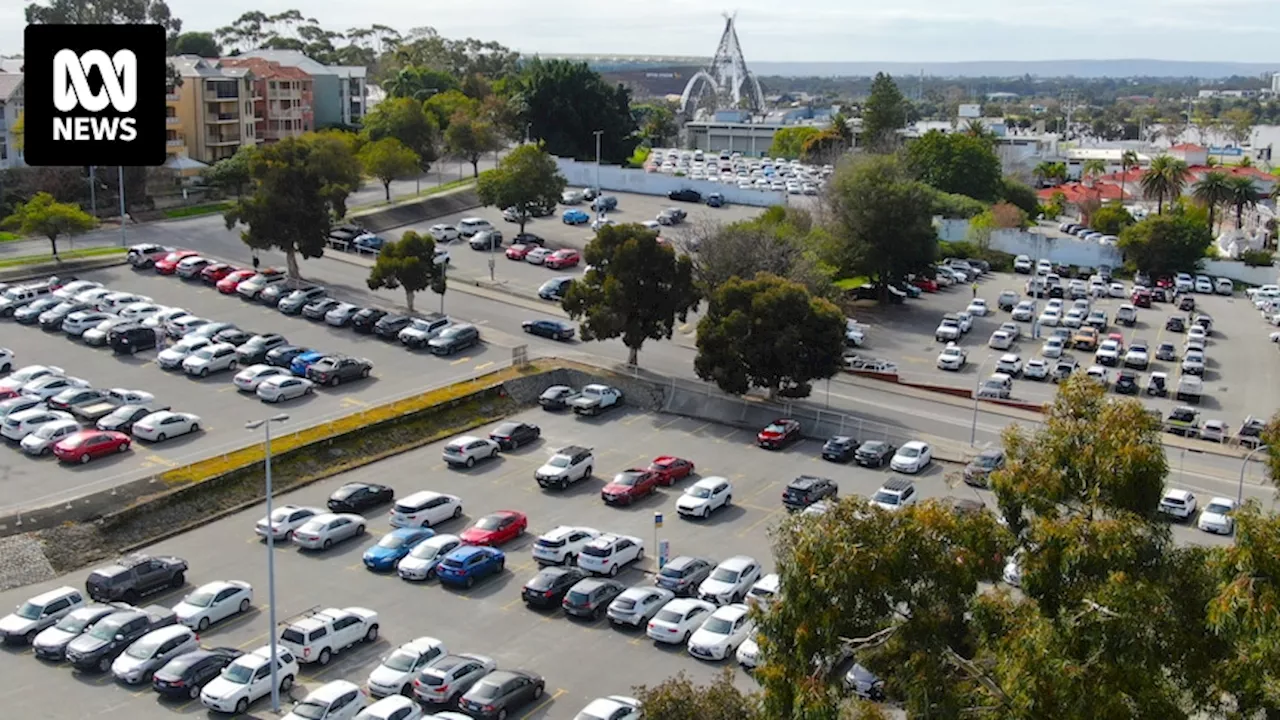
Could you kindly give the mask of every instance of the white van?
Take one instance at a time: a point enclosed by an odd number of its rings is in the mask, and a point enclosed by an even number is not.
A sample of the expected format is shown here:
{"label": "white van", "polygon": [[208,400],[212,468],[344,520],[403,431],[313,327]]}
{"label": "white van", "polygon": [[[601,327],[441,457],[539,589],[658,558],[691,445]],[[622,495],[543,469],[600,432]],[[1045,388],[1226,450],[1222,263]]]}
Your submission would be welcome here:
{"label": "white van", "polygon": [[457,226],[460,236],[469,238],[479,232],[494,229],[490,222],[482,218],[470,217],[461,219]]}

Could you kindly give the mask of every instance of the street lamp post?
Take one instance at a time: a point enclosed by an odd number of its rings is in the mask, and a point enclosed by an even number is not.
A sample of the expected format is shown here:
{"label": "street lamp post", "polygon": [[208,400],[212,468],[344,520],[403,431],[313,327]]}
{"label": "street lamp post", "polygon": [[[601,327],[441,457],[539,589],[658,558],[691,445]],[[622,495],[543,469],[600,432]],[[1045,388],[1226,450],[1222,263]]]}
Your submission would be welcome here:
{"label": "street lamp post", "polygon": [[126,211],[125,188],[123,166],[118,166],[118,173],[119,194],[120,206],[121,247],[126,247]]}
{"label": "street lamp post", "polygon": [[604,130],[596,130],[594,133],[596,141],[596,185],[595,189],[597,194],[601,193],[600,180],[601,152],[601,140]]}
{"label": "street lamp post", "polygon": [[1239,482],[1236,503],[1238,508],[1243,502],[1243,489],[1245,477],[1248,465],[1254,454],[1265,449],[1266,445],[1260,444],[1251,450],[1244,458],[1239,475]]}
{"label": "street lamp post", "polygon": [[265,464],[265,483],[267,530],[266,536],[267,544],[268,604],[271,689],[271,705],[273,712],[279,712],[280,706],[277,659],[276,620],[274,557],[274,525],[272,519],[273,505],[271,430],[271,423],[283,423],[289,419],[288,415],[282,413],[263,420],[250,421],[245,424],[246,429],[252,431],[262,428],[264,432]]}

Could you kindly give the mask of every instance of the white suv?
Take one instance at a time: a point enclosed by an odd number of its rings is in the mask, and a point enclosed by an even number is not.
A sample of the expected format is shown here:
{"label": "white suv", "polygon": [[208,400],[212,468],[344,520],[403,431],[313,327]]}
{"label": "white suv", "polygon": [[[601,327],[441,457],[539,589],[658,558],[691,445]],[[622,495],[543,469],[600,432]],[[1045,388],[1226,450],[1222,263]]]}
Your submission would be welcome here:
{"label": "white suv", "polygon": [[[252,702],[271,693],[270,646],[264,646],[238,658],[202,689],[200,699],[204,706],[217,712],[243,714]],[[277,677],[281,694],[285,694],[292,686],[299,672],[299,667],[294,656],[287,648],[278,645],[276,650],[277,656]]]}
{"label": "white suv", "polygon": [[577,559],[578,566],[585,571],[601,575],[616,576],[625,564],[644,559],[643,541],[638,537],[615,535],[602,535],[584,546]]}
{"label": "white suv", "polygon": [[729,558],[720,563],[700,585],[697,591],[698,599],[720,606],[740,601],[745,597],[752,587],[761,577],[761,566],[754,558],[742,555]]}
{"label": "white suv", "polygon": [[536,539],[532,548],[532,556],[536,562],[544,564],[568,564],[573,562],[587,545],[599,538],[602,533],[590,527],[559,526],[543,534]]}
{"label": "white suv", "polygon": [[462,436],[451,441],[445,446],[442,455],[444,461],[452,467],[463,466],[471,468],[480,460],[496,458],[500,450],[498,444],[492,440],[471,436]]}
{"label": "white suv", "polygon": [[455,496],[431,491],[421,491],[397,500],[390,513],[390,523],[392,527],[430,527],[453,518],[460,517],[463,511],[461,499]]}
{"label": "white suv", "polygon": [[917,493],[913,483],[905,478],[890,478],[872,497],[870,503],[889,511],[896,511],[906,506],[914,504],[918,499]]}

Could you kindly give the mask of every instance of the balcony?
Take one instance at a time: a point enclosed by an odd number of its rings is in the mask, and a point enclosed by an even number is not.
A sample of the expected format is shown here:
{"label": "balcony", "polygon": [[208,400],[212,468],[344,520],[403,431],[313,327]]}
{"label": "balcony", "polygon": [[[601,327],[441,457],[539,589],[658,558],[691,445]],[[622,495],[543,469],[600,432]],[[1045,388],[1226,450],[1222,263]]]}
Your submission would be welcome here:
{"label": "balcony", "polygon": [[205,117],[206,124],[229,123],[234,123],[239,121],[240,117],[238,113],[231,113],[221,112],[219,113],[207,113]]}
{"label": "balcony", "polygon": [[177,125],[181,124],[180,118],[176,116],[166,116],[166,125]]}
{"label": "balcony", "polygon": [[241,138],[238,134],[233,136],[207,136],[205,143],[208,146],[218,146],[237,145],[241,144]]}
{"label": "balcony", "polygon": [[176,102],[180,100],[180,94],[176,92],[166,93],[165,99],[169,102]]}
{"label": "balcony", "polygon": [[220,92],[207,92],[205,96],[206,102],[216,103],[235,102],[239,102],[239,94],[237,93]]}

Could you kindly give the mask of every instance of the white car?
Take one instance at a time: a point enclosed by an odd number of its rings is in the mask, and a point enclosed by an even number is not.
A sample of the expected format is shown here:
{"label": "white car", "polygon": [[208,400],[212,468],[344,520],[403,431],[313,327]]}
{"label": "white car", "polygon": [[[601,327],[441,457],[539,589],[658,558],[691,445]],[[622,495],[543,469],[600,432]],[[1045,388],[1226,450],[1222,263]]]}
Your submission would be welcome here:
{"label": "white car", "polygon": [[616,695],[596,699],[592,701],[573,717],[573,720],[640,720],[643,716],[640,701],[634,698]]}
{"label": "white car", "polygon": [[1023,322],[1031,322],[1035,316],[1036,304],[1032,301],[1021,301],[1015,307],[1012,312],[1011,316],[1014,321]]}
{"label": "white car", "polygon": [[1196,293],[1207,294],[1212,294],[1214,291],[1214,286],[1212,281],[1209,277],[1203,276],[1196,276],[1194,283],[1194,290]]}
{"label": "white car", "polygon": [[73,298],[79,294],[87,291],[104,287],[101,283],[85,280],[75,280],[64,285],[53,292],[53,296],[58,299],[65,300]]}
{"label": "white car", "polygon": [[1041,350],[1041,355],[1046,358],[1055,359],[1060,358],[1065,350],[1066,342],[1061,336],[1050,336],[1043,344]]}
{"label": "white car", "polygon": [[97,304],[98,309],[105,312],[117,313],[125,307],[137,303],[149,303],[153,300],[148,297],[125,292],[114,292],[104,296]]}
{"label": "white car", "polygon": [[74,302],[87,304],[91,306],[95,306],[105,297],[116,291],[107,288],[99,286],[79,292],[73,296]]}
{"label": "white car", "polygon": [[182,315],[169,321],[165,327],[167,335],[172,338],[181,338],[205,325],[209,324],[213,321],[198,316],[187,314],[189,315]]}
{"label": "white car", "polygon": [[1114,366],[1120,363],[1120,346],[1115,340],[1105,340],[1100,345],[1095,353],[1095,360],[1098,364]]}
{"label": "white car", "polygon": [[1205,328],[1199,325],[1193,324],[1187,329],[1186,337],[1188,342],[1195,340],[1207,343],[1208,333]]}
{"label": "white car", "polygon": [[145,327],[156,329],[166,329],[169,323],[180,318],[192,315],[183,308],[170,307],[162,310],[142,320],[141,324]]}
{"label": "white car", "polygon": [[932,459],[930,446],[926,442],[916,441],[910,441],[905,443],[897,450],[890,463],[891,470],[911,474],[919,473],[929,465]]}
{"label": "white car", "polygon": [[1125,287],[1121,282],[1112,282],[1107,287],[1107,293],[1109,297],[1121,299],[1125,298],[1127,295]]}
{"label": "white car", "polygon": [[958,371],[963,368],[967,361],[967,353],[952,341],[942,351],[937,358],[936,364],[939,369],[951,371]]}
{"label": "white car", "polygon": [[165,309],[164,307],[149,301],[139,301],[127,305],[121,308],[118,314],[120,319],[139,321]]}
{"label": "white car", "polygon": [[248,611],[253,604],[253,589],[249,583],[239,580],[210,582],[194,590],[174,606],[173,610],[181,624],[200,631],[206,630],[210,625]]}
{"label": "white car", "polygon": [[195,352],[213,344],[212,339],[201,337],[185,338],[158,353],[156,359],[157,364],[163,369],[172,369],[182,367],[185,360]]}
{"label": "white car", "polygon": [[390,525],[397,528],[412,527],[430,527],[461,516],[463,511],[462,501],[458,496],[431,491],[419,491],[397,500],[390,512]]}
{"label": "white car", "polygon": [[1159,511],[1173,518],[1180,520],[1185,520],[1194,516],[1197,508],[1197,501],[1193,493],[1182,489],[1169,489],[1164,494],[1159,503]]}
{"label": "white car", "polygon": [[1018,255],[1014,261],[1013,268],[1016,273],[1025,274],[1031,274],[1033,267],[1031,259],[1025,255]]}
{"label": "white car", "polygon": [[264,517],[255,524],[255,533],[264,538],[270,533],[276,540],[288,539],[294,530],[300,527],[312,518],[325,512],[317,508],[292,505],[285,505],[274,508],[270,518]]}
{"label": "white car", "polygon": [[1046,360],[1039,358],[1034,358],[1027,361],[1023,369],[1023,377],[1029,379],[1038,380],[1042,380],[1048,377],[1050,370],[1050,366]]}
{"label": "white car", "polygon": [[20,394],[35,397],[45,400],[48,400],[68,389],[79,389],[91,387],[89,383],[83,379],[63,376],[45,376],[32,381],[21,387]]}
{"label": "white car", "polygon": [[637,585],[627,589],[610,603],[607,610],[607,616],[613,625],[627,625],[638,628],[646,625],[650,619],[675,597],[672,591],[650,585]]}
{"label": "white car", "polygon": [[600,575],[616,576],[626,564],[641,561],[644,557],[644,544],[640,538],[632,536],[605,534],[588,543],[577,557],[577,565],[581,570]]}
{"label": "white car", "polygon": [[12,368],[12,364],[15,356],[12,350],[8,348],[0,347],[0,372],[9,372]]}
{"label": "white car", "polygon": [[527,252],[524,259],[527,264],[540,265],[544,264],[546,258],[552,254],[552,250],[545,247],[535,247]]}
{"label": "white car", "polygon": [[62,376],[66,373],[59,367],[54,366],[32,365],[23,367],[13,372],[7,377],[0,381],[0,390],[7,391],[18,391],[26,384],[42,377],[51,375]]}
{"label": "white car", "polygon": [[263,402],[276,403],[294,399],[312,394],[315,387],[314,383],[307,379],[290,375],[268,376],[258,384],[255,393]]}
{"label": "white car", "polygon": [[[392,695],[383,698],[366,707],[355,716],[354,720],[422,720],[426,717],[421,709],[411,696],[397,695]],[[442,715],[438,713],[430,717],[440,719]],[[448,720],[447,715],[443,720]]]}
{"label": "white car", "polygon": [[147,633],[135,641],[111,663],[111,671],[117,679],[130,685],[150,683],[155,672],[175,657],[199,649],[199,640],[195,633],[187,626],[178,625],[159,628]]}
{"label": "white car", "polygon": [[412,697],[413,681],[421,670],[430,666],[447,656],[448,652],[444,642],[434,637],[423,636],[401,645],[390,654],[382,659],[380,664],[372,671],[367,680],[367,686],[371,695],[378,698],[398,695]]}
{"label": "white car", "polygon": [[114,316],[104,311],[78,311],[72,313],[65,318],[60,329],[70,337],[81,337],[83,333]]}
{"label": "white car", "polygon": [[1023,362],[1019,355],[1010,353],[1002,355],[998,360],[996,364],[996,372],[1005,374],[1011,377],[1017,377],[1021,374],[1023,367]]}
{"label": "white car", "polygon": [[1192,375],[1203,375],[1205,366],[1205,357],[1203,352],[1196,350],[1188,350],[1185,354],[1181,363],[1181,369],[1183,374]]}
{"label": "white car", "polygon": [[26,455],[44,456],[52,453],[54,444],[80,430],[80,426],[74,419],[68,420],[56,420],[42,424],[34,431],[22,438],[20,445],[21,449]]}
{"label": "white car", "polygon": [[[215,712],[244,714],[252,702],[271,694],[270,646],[264,646],[236,659],[202,689],[200,695],[201,704]],[[284,696],[293,685],[299,672],[299,666],[292,652],[283,646],[277,644],[276,651],[278,663],[277,676],[279,692]]]}
{"label": "white car", "polygon": [[1061,315],[1059,309],[1048,308],[1040,314],[1038,320],[1039,324],[1051,327],[1055,327],[1059,325],[1061,321]]}
{"label": "white car", "polygon": [[440,247],[436,247],[433,251],[433,263],[438,266],[449,266],[451,263],[451,257],[449,252],[447,249]]}
{"label": "white car", "polygon": [[451,534],[438,534],[416,545],[397,565],[397,574],[404,580],[428,580],[434,577],[438,565],[448,554],[462,545],[461,537]]}
{"label": "white car", "polygon": [[1012,347],[1015,337],[1010,333],[1004,330],[996,330],[991,336],[989,340],[988,346],[993,349],[1002,350],[1006,350]]}
{"label": "white car", "polygon": [[1222,497],[1214,497],[1200,513],[1196,526],[1202,531],[1218,534],[1229,535],[1234,532],[1234,519],[1232,515],[1236,509],[1236,504],[1234,500]]}
{"label": "white car", "polygon": [[156,442],[161,442],[174,437],[199,431],[201,419],[196,415],[191,413],[167,411],[159,411],[146,416],[134,424],[131,433],[135,438]]}
{"label": "white car", "polygon": [[1071,308],[1063,317],[1061,323],[1065,327],[1077,329],[1082,326],[1087,314],[1086,312],[1079,308]]}
{"label": "white car", "polygon": [[14,612],[0,618],[0,639],[9,642],[19,641],[31,644],[35,649],[37,655],[44,656],[39,647],[59,645],[63,648],[80,632],[88,628],[81,622],[77,628],[76,618],[66,617],[85,607],[84,597],[81,591],[69,586],[63,586],[37,595],[16,608]]}
{"label": "white car", "polygon": [[1134,345],[1125,353],[1124,362],[1125,367],[1141,369],[1146,369],[1149,365],[1150,359],[1146,347],[1141,345]]}
{"label": "white car", "polygon": [[719,508],[731,506],[732,498],[732,484],[725,478],[716,476],[704,477],[686,488],[683,494],[677,499],[676,508],[679,515],[684,516],[706,518]]}
{"label": "white car", "polygon": [[215,372],[228,371],[234,371],[237,366],[237,358],[235,346],[228,343],[214,343],[198,349],[182,360],[182,369],[188,375],[203,377]]}
{"label": "white car", "polygon": [[580,555],[583,548],[601,536],[601,532],[593,528],[576,526],[559,526],[537,537],[532,546],[532,555],[535,561],[541,564],[570,564]]}
{"label": "white car", "polygon": [[707,660],[720,660],[733,656],[739,646],[754,634],[756,624],[750,619],[749,608],[744,604],[731,604],[717,609],[694,633],[687,642],[687,651],[695,657]]}
{"label": "white car", "polygon": [[973,315],[967,312],[955,313],[959,320],[959,326],[961,333],[968,333],[972,329],[973,321]]}
{"label": "white car", "polygon": [[648,637],[658,642],[670,644],[685,644],[697,628],[701,626],[702,622],[716,610],[716,606],[708,602],[691,598],[677,598],[666,604],[649,622],[646,628],[646,633]]}
{"label": "white car", "polygon": [[459,239],[460,235],[458,229],[452,225],[442,224],[435,224],[430,227],[428,232],[436,242],[453,242]]}
{"label": "white car", "polygon": [[1104,367],[1099,365],[1093,365],[1086,370],[1086,376],[1090,378],[1104,386],[1106,386],[1109,382],[1108,378],[1109,376],[1108,370]]}
{"label": "white car", "polygon": [[30,434],[35,432],[41,427],[50,423],[68,421],[74,422],[74,418],[68,413],[40,408],[34,408],[28,410],[12,413],[5,418],[3,425],[0,429],[0,435],[12,441],[19,442]]}
{"label": "white car", "polygon": [[480,460],[497,458],[501,448],[498,443],[490,439],[473,436],[461,436],[448,442],[442,452],[442,458],[450,467],[464,466],[468,468],[472,467]]}
{"label": "white car", "polygon": [[363,534],[368,523],[363,516],[345,513],[341,514],[325,513],[313,517],[292,533],[293,543],[305,549],[316,550],[327,550],[334,544]]}
{"label": "white car", "polygon": [[851,318],[846,318],[845,337],[846,344],[855,347],[861,347],[865,342],[865,328],[855,320]]}
{"label": "white car", "polygon": [[288,369],[264,364],[255,364],[241,370],[233,377],[233,382],[237,389],[243,392],[256,392],[260,384],[272,377],[293,376]]}
{"label": "white car", "polygon": [[966,309],[966,313],[975,317],[984,317],[988,314],[989,310],[986,299],[981,298],[974,298]]}
{"label": "white car", "polygon": [[741,601],[760,578],[762,573],[760,563],[753,558],[742,554],[728,558],[717,565],[706,579],[702,581],[697,590],[697,597],[704,601],[719,606]]}
{"label": "white car", "polygon": [[1194,280],[1191,275],[1184,273],[1177,273],[1175,277],[1175,287],[1178,292],[1191,292],[1194,288]]}

